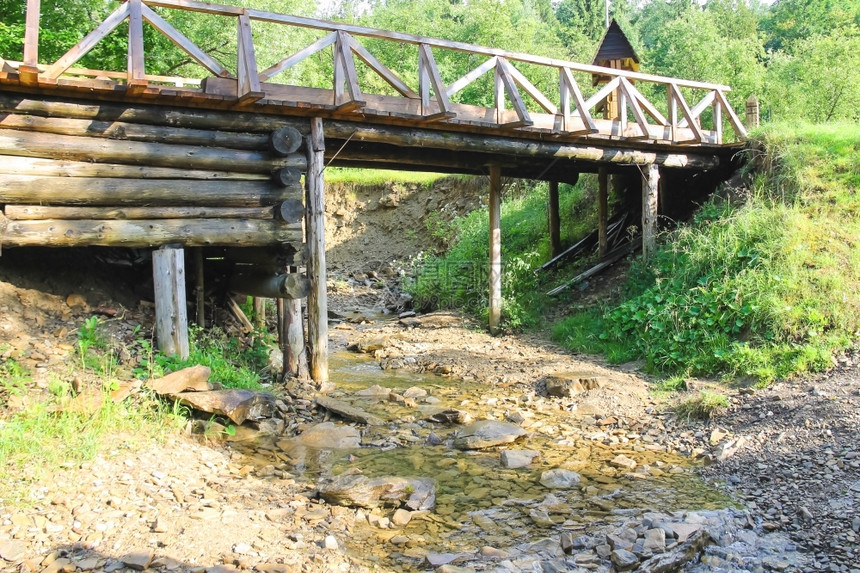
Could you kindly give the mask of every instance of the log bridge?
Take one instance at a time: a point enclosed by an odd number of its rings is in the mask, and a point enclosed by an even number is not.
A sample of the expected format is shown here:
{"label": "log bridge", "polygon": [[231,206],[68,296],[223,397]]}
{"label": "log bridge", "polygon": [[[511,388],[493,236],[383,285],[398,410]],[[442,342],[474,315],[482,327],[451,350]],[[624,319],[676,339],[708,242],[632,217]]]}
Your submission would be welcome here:
{"label": "log bridge", "polygon": [[[149,248],[153,250],[158,344],[165,353],[187,353],[184,249],[194,249],[198,277],[216,259],[233,261],[229,287],[239,293],[279,299],[288,369],[296,373],[305,348],[312,378],[320,383],[328,378],[324,174],[325,166],[368,167],[488,175],[490,203],[490,329],[497,330],[501,319],[500,201],[503,176],[550,181],[550,233],[558,243],[558,182],[575,182],[582,171],[600,174],[600,247],[605,246],[607,178],[633,175],[641,184],[643,249],[653,250],[661,182],[713,172],[728,163],[747,133],[726,97],[730,87],[584,64],[427,37],[191,0],[126,0],[58,60],[46,62],[39,59],[40,1],[28,0],[22,60],[0,59],[0,247],[53,247],[98,246]],[[237,31],[233,59],[209,54],[170,23],[177,10],[220,20]],[[145,65],[159,56],[145,51],[144,26],[166,37],[200,67],[198,77],[171,77],[148,74]],[[101,70],[74,66],[123,22],[128,30],[127,69]],[[305,45],[263,65],[257,61],[252,28],[281,25],[283,38],[310,38]],[[290,70],[311,56],[332,58],[331,86],[297,86]],[[416,56],[416,75],[404,79],[371,51],[375,46],[394,42]],[[459,53],[468,68],[459,77],[443,77],[435,58]],[[463,100],[464,88],[486,85],[486,106]],[[615,117],[596,117],[610,93],[618,107]],[[302,328],[301,300],[307,298],[307,339]],[[661,104],[652,103],[642,92],[662,94]]]}

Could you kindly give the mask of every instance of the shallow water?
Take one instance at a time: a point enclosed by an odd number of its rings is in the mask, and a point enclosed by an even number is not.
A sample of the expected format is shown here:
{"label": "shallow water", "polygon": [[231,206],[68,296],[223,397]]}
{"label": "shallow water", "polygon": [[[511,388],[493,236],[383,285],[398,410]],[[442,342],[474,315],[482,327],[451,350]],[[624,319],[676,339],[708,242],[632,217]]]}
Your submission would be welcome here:
{"label": "shallow water", "polygon": [[[343,352],[331,355],[330,376],[337,386],[339,398],[391,422],[387,426],[366,429],[361,443],[373,446],[350,450],[299,453],[279,448],[273,443],[258,444],[257,455],[272,455],[281,460],[291,460],[296,471],[314,479],[356,468],[368,476],[433,477],[438,485],[434,512],[421,512],[404,528],[378,528],[363,522],[354,529],[347,545],[357,557],[377,563],[386,570],[422,570],[422,560],[427,553],[474,553],[485,545],[505,549],[559,535],[561,531],[584,532],[593,527],[623,522],[626,516],[652,511],[715,509],[731,506],[730,500],[696,476],[691,459],[662,451],[640,440],[638,435],[620,431],[619,444],[606,445],[608,434],[597,429],[582,431],[574,414],[560,410],[538,411],[523,424],[532,435],[508,448],[538,450],[541,455],[530,468],[508,469],[501,467],[498,448],[468,453],[449,447],[456,427],[423,422],[420,411],[389,401],[387,395],[357,398],[354,393],[377,384],[398,393],[415,386],[428,390],[433,407],[450,407],[468,411],[476,419],[498,416],[500,409],[529,411],[521,396],[506,396],[486,386],[443,378],[433,375],[381,370],[378,364],[367,356]],[[581,474],[582,481],[575,489],[551,490],[540,484],[541,472],[561,466]],[[620,453],[635,459],[638,465],[633,472],[614,468],[610,463]],[[442,440],[442,445],[427,445],[431,431]],[[393,507],[373,511],[383,517],[392,515]]]}

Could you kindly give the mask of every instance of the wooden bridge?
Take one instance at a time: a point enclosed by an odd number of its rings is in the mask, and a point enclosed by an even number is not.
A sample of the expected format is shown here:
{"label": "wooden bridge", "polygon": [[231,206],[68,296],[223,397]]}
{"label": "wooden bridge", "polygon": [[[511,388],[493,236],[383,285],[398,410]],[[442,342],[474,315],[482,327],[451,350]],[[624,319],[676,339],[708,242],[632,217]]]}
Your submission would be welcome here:
{"label": "wooden bridge", "polygon": [[[726,166],[747,134],[727,98],[729,87],[583,64],[438,39],[191,0],[126,0],[56,62],[39,62],[39,0],[28,0],[23,61],[0,61],[0,246],[114,246],[160,248],[154,252],[159,344],[164,350],[182,352],[185,327],[184,247],[197,247],[198,275],[213,261],[232,261],[229,284],[237,292],[283,299],[283,339],[292,341],[289,368],[294,368],[304,346],[299,299],[308,296],[310,371],[315,380],[327,379],[327,321],[324,220],[324,169],[327,165],[400,169],[490,175],[490,326],[496,330],[501,316],[500,195],[502,176],[548,180],[553,191],[558,182],[575,182],[582,171],[600,173],[600,246],[605,253],[607,177],[632,175],[641,182],[643,249],[653,249],[660,181],[680,183]],[[178,10],[219,18],[236,30],[236,57],[226,62],[207,53],[170,23],[169,12]],[[159,55],[145,52],[144,25],[158,31],[200,65],[200,78],[148,75],[146,63]],[[282,25],[284,37],[300,29],[314,31],[311,43],[260,70],[252,30],[259,25]],[[124,22],[128,28],[128,66],[121,70],[84,69],[75,64]],[[331,86],[324,88],[290,84],[285,73],[317,53],[332,58]],[[415,54],[417,74],[403,78],[370,49],[388,41],[407,47]],[[464,53],[474,65],[459,78],[444,77],[435,59],[443,52]],[[463,89],[484,80],[489,107],[463,101]],[[369,75],[385,88],[368,94]],[[614,115],[605,112],[610,95],[617,104]],[[658,105],[642,92],[662,94]],[[549,74],[558,81],[540,89]]]}

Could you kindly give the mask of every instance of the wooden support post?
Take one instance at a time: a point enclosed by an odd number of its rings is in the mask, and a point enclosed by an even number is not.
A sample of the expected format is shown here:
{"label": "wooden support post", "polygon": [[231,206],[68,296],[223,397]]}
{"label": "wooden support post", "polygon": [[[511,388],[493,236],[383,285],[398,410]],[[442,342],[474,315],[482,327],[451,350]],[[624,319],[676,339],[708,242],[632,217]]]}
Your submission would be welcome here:
{"label": "wooden support post", "polygon": [[197,325],[201,328],[205,328],[205,292],[203,260],[204,260],[202,247],[194,248],[195,254],[196,288],[196,319]]}
{"label": "wooden support post", "polygon": [[643,258],[648,259],[653,253],[656,246],[656,240],[659,187],[660,174],[659,167],[655,164],[649,164],[645,166],[643,175],[642,194],[642,240]]}
{"label": "wooden support post", "polygon": [[555,181],[549,181],[548,201],[549,221],[549,231],[551,246],[551,254],[553,258],[561,253],[560,223],[559,190],[559,184]]}
{"label": "wooden support post", "polygon": [[599,256],[601,259],[606,256],[608,251],[607,234],[608,210],[608,172],[606,167],[600,167],[598,171],[598,181],[599,185],[598,194],[598,234]]}
{"label": "wooden support post", "polygon": [[156,333],[159,350],[166,355],[177,355],[182,359],[188,358],[189,352],[185,282],[184,249],[170,246],[164,246],[153,252],[153,269],[156,317]]}
{"label": "wooden support post", "polygon": [[[305,352],[305,341],[300,299],[279,299],[279,303],[283,303],[283,328],[282,335],[284,355],[284,375],[304,378],[308,377],[308,367]],[[290,266],[290,273],[297,273],[297,268]]]}
{"label": "wooden support post", "polygon": [[266,317],[266,298],[258,297],[253,297],[254,321],[254,325],[257,329],[261,329],[265,327]]}
{"label": "wooden support post", "polygon": [[312,286],[308,299],[308,330],[310,351],[309,364],[311,378],[318,383],[328,382],[328,312],[327,308],[325,238],[324,175],[324,151],[325,147],[322,118],[312,118],[311,123],[311,134],[307,145],[308,161],[308,170],[306,176],[306,190],[307,194],[306,207],[307,224],[306,228],[309,253],[307,269]]}
{"label": "wooden support post", "polygon": [[489,230],[490,228],[489,263],[489,329],[492,334],[498,333],[501,321],[501,239],[500,222],[501,200],[501,172],[499,164],[492,164],[490,170]]}

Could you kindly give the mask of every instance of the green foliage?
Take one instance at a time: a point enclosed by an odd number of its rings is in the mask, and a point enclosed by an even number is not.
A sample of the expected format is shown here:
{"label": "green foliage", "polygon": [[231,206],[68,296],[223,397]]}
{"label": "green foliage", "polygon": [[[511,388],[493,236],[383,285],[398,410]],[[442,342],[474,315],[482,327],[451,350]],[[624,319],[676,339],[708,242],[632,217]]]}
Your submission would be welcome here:
{"label": "green foliage", "polygon": [[[14,395],[19,396],[24,394],[31,379],[31,373],[16,361],[12,359],[8,359],[0,363],[0,406],[5,406],[10,396]],[[0,353],[4,349],[0,347]]]}
{"label": "green foliage", "polygon": [[134,373],[141,377],[160,377],[169,372],[196,365],[203,365],[211,368],[211,380],[229,388],[260,389],[260,374],[265,368],[268,358],[271,339],[270,335],[259,333],[246,342],[230,335],[215,326],[204,330],[191,326],[189,334],[189,357],[183,360],[175,356],[166,356],[162,354],[154,354],[150,357],[145,357]]}
{"label": "green foliage", "polygon": [[[534,270],[549,259],[550,247],[547,232],[546,183],[514,183],[508,182],[501,211],[502,255],[502,311],[504,324],[513,330],[539,325],[541,312],[546,302],[541,278],[535,275]],[[488,283],[489,247],[488,210],[484,207],[448,223],[430,216],[427,224],[448,240],[450,248],[441,256],[423,256],[415,260],[415,279],[405,287],[414,297],[416,306],[425,310],[440,308],[459,308],[478,316],[486,316]],[[571,241],[582,236],[595,219],[593,202],[588,200],[592,179],[585,178],[576,186],[560,185],[560,211],[564,213],[562,235],[564,240]]]}
{"label": "green foliage", "polygon": [[599,328],[588,329],[589,322],[580,317],[571,317],[556,327],[556,338],[571,348],[592,351],[604,344],[604,353],[624,346],[632,356],[644,358],[654,372],[746,376],[765,382],[803,372],[823,370],[832,364],[833,356],[853,341],[860,324],[860,257],[854,247],[860,239],[860,200],[855,193],[860,167],[860,137],[854,125],[772,128],[760,134],[767,153],[768,172],[760,177],[753,197],[741,207],[713,201],[705,205],[691,224],[677,231],[647,265],[641,263],[631,271],[626,299],[603,311]]}
{"label": "green foliage", "polygon": [[720,415],[725,412],[729,405],[728,397],[723,394],[711,392],[712,391],[704,390],[697,395],[682,402],[676,406],[675,412],[678,417],[689,419],[704,420],[712,419]]}
{"label": "green foliage", "polygon": [[91,316],[83,322],[77,333],[78,339],[77,349],[81,367],[85,369],[92,369],[101,374],[111,376],[115,370],[117,362],[115,353],[116,349],[109,346],[106,338],[100,327],[99,317]]}

